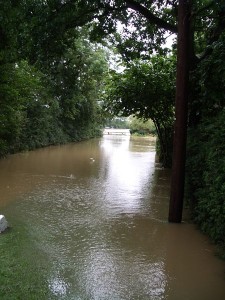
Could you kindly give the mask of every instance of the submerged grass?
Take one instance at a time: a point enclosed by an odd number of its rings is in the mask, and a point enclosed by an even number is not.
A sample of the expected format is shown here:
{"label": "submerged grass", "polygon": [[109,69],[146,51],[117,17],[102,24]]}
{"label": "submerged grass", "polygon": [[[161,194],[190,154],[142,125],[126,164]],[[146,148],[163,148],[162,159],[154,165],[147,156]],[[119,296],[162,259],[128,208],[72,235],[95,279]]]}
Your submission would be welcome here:
{"label": "submerged grass", "polygon": [[47,267],[39,252],[32,243],[28,233],[25,227],[22,224],[20,227],[7,229],[4,233],[0,234],[0,247],[1,251],[0,260],[0,300],[10,300],[19,299],[23,300],[27,299],[31,300],[42,299],[55,299],[48,287],[47,276]]}

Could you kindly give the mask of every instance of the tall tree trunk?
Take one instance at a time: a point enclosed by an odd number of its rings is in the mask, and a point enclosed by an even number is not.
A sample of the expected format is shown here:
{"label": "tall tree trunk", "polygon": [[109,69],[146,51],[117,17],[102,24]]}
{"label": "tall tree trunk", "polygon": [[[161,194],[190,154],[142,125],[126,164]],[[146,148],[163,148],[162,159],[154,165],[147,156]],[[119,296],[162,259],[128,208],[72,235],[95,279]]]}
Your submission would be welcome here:
{"label": "tall tree trunk", "polygon": [[171,191],[169,213],[169,222],[174,222],[179,223],[182,219],[183,201],[184,193],[185,171],[186,149],[187,127],[188,103],[189,62],[189,40],[190,18],[190,13],[191,1],[185,0],[180,0],[178,10],[178,43],[177,66],[176,92],[175,115],[175,127],[173,147],[172,179],[171,184]]}

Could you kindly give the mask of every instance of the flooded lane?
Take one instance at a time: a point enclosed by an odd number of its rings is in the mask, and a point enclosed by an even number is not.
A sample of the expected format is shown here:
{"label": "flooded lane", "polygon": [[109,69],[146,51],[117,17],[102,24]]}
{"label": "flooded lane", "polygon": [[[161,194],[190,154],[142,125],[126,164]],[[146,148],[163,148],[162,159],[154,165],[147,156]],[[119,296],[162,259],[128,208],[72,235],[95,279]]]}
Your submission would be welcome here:
{"label": "flooded lane", "polygon": [[170,172],[161,168],[155,164],[155,147],[146,139],[134,139],[124,136],[107,136],[103,138],[64,146],[47,148],[27,153],[14,155],[0,161],[0,211],[6,215],[11,227],[10,234],[22,227],[29,233],[27,243],[31,244],[36,257],[29,261],[31,273],[38,269],[43,278],[50,293],[46,299],[103,299],[198,300],[225,299],[225,264],[214,256],[214,248],[204,236],[198,232],[192,224],[168,224],[167,220],[169,192]]}

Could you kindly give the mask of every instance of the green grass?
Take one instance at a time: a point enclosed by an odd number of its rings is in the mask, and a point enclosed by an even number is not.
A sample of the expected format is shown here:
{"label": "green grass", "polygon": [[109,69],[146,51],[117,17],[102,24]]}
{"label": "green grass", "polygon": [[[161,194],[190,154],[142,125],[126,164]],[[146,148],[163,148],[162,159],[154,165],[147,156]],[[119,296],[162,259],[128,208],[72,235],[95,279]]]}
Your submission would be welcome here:
{"label": "green grass", "polygon": [[0,300],[11,300],[18,299],[25,300],[54,299],[54,297],[49,290],[47,280],[47,267],[41,255],[40,251],[37,250],[29,237],[27,230],[22,226],[16,229],[16,230],[12,228],[5,231],[5,233],[0,234]]}

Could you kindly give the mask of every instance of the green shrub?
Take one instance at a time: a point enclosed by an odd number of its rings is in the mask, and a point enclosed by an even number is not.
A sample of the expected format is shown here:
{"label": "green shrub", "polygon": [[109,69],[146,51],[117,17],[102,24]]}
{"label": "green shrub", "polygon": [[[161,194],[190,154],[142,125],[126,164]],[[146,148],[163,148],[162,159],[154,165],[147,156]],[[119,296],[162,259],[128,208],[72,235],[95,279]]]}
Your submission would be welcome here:
{"label": "green shrub", "polygon": [[189,150],[193,152],[188,161],[188,168],[189,172],[188,177],[191,182],[193,190],[193,196],[195,200],[194,207],[195,219],[204,232],[208,233],[215,242],[225,243],[225,164],[225,126],[224,128],[225,120],[225,111],[222,111],[218,116],[210,120],[211,124],[207,121],[202,122],[198,129],[196,137],[192,136],[192,141],[189,146]]}
{"label": "green shrub", "polygon": [[[187,196],[193,209],[193,214],[194,218],[204,232],[206,232],[214,242],[221,244],[223,249],[225,249],[225,125],[225,63],[225,34],[223,34],[219,40],[212,45],[211,54],[204,60],[199,65],[192,78],[192,102],[190,106],[191,116],[189,120],[191,124],[188,133],[187,162]],[[223,255],[225,258],[225,250]]]}

